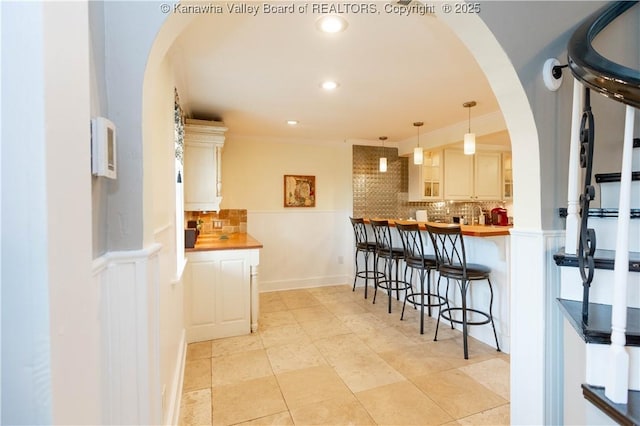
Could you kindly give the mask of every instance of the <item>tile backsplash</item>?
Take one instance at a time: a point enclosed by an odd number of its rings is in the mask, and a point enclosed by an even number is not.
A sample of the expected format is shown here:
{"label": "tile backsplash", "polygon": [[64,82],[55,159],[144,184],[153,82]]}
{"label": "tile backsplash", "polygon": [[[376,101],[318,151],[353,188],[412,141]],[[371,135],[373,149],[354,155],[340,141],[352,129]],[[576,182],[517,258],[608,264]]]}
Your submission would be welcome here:
{"label": "tile backsplash", "polygon": [[[386,148],[378,147],[353,145],[352,179],[353,197],[353,216],[368,218],[397,218],[401,219],[416,218],[416,210],[426,210],[429,220],[434,221],[451,222],[453,217],[468,217],[470,224],[473,217],[478,217],[480,207],[488,218],[493,207],[506,207],[511,213],[511,206],[498,202],[458,202],[450,201],[428,202],[408,202],[408,158],[398,156],[397,148]],[[378,170],[379,159],[384,153],[388,163],[388,171],[383,173]]]}
{"label": "tile backsplash", "polygon": [[185,211],[185,228],[187,228],[190,222],[195,222],[200,224],[200,234],[207,234],[216,232],[235,233],[237,232],[242,233],[247,233],[247,209],[222,209],[218,212],[213,212]]}

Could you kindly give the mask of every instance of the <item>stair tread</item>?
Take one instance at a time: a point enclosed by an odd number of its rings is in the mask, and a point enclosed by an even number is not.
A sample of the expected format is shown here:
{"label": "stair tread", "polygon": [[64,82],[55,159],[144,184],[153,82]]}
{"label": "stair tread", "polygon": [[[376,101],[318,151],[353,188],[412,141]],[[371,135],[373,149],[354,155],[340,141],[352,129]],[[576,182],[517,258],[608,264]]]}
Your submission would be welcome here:
{"label": "stair tread", "polygon": [[624,425],[636,425],[640,424],[640,391],[628,390],[628,400],[627,404],[618,404],[614,403],[605,396],[605,391],[603,387],[582,384],[583,396],[619,424]]}
{"label": "stair tread", "polygon": [[[615,208],[590,208],[588,212],[588,217],[611,218],[617,218],[619,209]],[[640,219],[640,209],[632,208],[634,209],[630,209],[630,219]],[[568,208],[558,208],[559,217],[566,218],[568,214]]]}
{"label": "stair tread", "polygon": [[[589,303],[589,324],[585,325],[582,321],[582,302],[573,300],[562,299],[558,299],[559,305],[566,318],[586,343],[605,344],[610,344],[611,328],[611,305],[593,303]],[[626,346],[640,346],[640,308],[633,308],[627,307],[627,319],[626,342]]]}
{"label": "stair tread", "polygon": [[[608,250],[596,249],[594,259],[596,269],[614,270],[614,268],[616,250]],[[558,266],[578,267],[578,258],[577,254],[566,254],[563,246],[553,257]],[[634,272],[640,272],[640,252],[629,252],[629,271]]]}
{"label": "stair tread", "polygon": [[[594,175],[596,183],[605,183],[620,182],[621,176],[621,172],[616,172],[612,173],[602,173]],[[632,171],[632,181],[640,181],[640,171]]]}

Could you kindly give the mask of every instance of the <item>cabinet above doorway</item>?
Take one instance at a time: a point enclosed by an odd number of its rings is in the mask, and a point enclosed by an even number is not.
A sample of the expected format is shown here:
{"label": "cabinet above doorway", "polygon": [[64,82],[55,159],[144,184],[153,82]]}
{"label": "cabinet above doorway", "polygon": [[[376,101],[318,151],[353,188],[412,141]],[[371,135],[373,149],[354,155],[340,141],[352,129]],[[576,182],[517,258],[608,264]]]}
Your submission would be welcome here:
{"label": "cabinet above doorway", "polygon": [[225,138],[225,133],[228,129],[221,122],[195,119],[187,119],[184,132],[185,149],[184,158],[184,211],[218,211],[222,198],[222,183],[221,178],[222,150]]}

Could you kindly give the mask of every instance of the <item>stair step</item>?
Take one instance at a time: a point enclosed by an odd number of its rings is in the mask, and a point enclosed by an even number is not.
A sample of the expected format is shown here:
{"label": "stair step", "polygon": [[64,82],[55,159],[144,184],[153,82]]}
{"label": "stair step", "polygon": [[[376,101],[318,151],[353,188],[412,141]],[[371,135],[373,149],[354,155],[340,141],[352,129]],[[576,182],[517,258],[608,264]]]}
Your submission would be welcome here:
{"label": "stair step", "polygon": [[[615,280],[615,271],[606,269],[599,269],[594,272],[594,278],[591,285],[589,293],[589,301],[593,303],[607,304],[611,304],[613,300],[613,283]],[[571,267],[560,268],[561,279],[560,298],[570,300],[582,301],[583,297],[583,284],[579,268]],[[629,272],[627,278],[627,306],[636,308],[640,308],[640,273]]]}
{"label": "stair step", "polygon": [[[562,299],[558,299],[560,307],[566,318],[585,343],[606,344],[610,344],[611,332],[611,305],[589,303],[588,314],[588,326],[582,322],[582,302],[578,301]],[[640,346],[640,308],[627,308],[627,317],[626,346]]]}
{"label": "stair step", "polygon": [[[618,208],[590,208],[588,212],[588,217],[601,218],[618,218]],[[634,209],[631,209],[630,216],[631,219],[640,219],[640,209]],[[560,218],[566,218],[568,214],[568,208],[559,208],[558,210]]]}
{"label": "stair step", "polygon": [[[610,250],[596,249],[594,258],[595,268],[598,269],[613,270],[615,261],[615,250]],[[563,246],[553,257],[558,266],[578,267],[578,256],[575,254],[566,254]],[[629,252],[629,272],[640,272],[640,252],[633,252]]]}
{"label": "stair step", "polygon": [[619,424],[625,426],[640,425],[640,391],[628,391],[628,404],[617,404],[610,401],[605,395],[605,391],[603,387],[593,386],[584,383],[582,386],[584,398],[590,402]]}

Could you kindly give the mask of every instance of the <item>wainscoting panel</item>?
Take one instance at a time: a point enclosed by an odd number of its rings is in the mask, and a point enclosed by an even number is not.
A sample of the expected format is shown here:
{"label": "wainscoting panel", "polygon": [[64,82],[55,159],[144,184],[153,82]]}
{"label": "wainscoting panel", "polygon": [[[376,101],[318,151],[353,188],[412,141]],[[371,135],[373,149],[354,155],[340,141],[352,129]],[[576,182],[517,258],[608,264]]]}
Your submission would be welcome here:
{"label": "wainscoting panel", "polygon": [[103,355],[103,424],[160,424],[162,419],[161,410],[161,393],[159,375],[159,349],[158,260],[159,244],[154,244],[146,249],[136,251],[110,252],[93,262],[93,282],[102,288],[102,310],[101,314]]}

